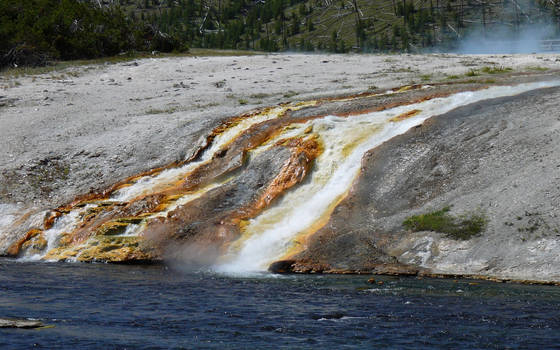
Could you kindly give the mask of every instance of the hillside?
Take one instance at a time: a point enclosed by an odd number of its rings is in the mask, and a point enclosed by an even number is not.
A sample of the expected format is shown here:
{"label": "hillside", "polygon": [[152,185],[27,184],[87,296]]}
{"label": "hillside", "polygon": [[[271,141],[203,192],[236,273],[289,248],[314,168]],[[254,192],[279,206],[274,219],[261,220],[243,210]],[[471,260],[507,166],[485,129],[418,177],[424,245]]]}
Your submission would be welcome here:
{"label": "hillside", "polygon": [[350,50],[361,51],[418,51],[428,47],[454,48],[457,42],[473,31],[490,36],[500,32],[499,40],[511,40],[530,29],[552,23],[551,30],[546,33],[532,34],[533,39],[541,39],[558,31],[559,2],[549,0],[486,0],[482,1],[462,0],[382,0],[378,1],[360,0],[345,1],[325,0],[271,0],[263,1],[235,0],[122,0],[111,2],[112,6],[119,5],[137,20],[149,22],[167,33],[174,33],[194,47],[205,47],[239,49],[257,49],[269,51],[287,50],[345,52]]}
{"label": "hillside", "polygon": [[[560,32],[559,1],[553,0],[383,0],[379,1],[357,0],[256,0],[34,0],[23,2],[12,0],[2,0],[0,6],[0,67],[44,65],[54,60],[70,60],[112,56],[134,52],[185,52],[191,47],[269,51],[344,52],[414,52],[459,50],[465,53],[529,53],[539,51],[540,40],[557,38]],[[501,49],[521,40],[524,48]],[[486,49],[480,43],[481,38],[491,40]]]}

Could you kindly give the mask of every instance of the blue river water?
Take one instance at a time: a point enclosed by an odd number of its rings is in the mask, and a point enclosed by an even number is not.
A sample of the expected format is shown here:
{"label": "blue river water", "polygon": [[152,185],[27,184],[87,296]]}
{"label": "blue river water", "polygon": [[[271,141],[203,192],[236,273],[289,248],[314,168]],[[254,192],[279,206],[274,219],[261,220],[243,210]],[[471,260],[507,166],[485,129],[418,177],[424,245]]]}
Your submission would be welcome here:
{"label": "blue river water", "polygon": [[560,287],[506,284],[478,281],[375,276],[375,283],[368,283],[369,276],[296,275],[278,276],[265,274],[257,276],[233,277],[201,272],[187,272],[162,266],[134,266],[70,263],[25,263],[1,259],[0,264],[0,317],[37,318],[50,327],[32,330],[16,329],[0,329],[0,349],[365,349],[560,349]]}

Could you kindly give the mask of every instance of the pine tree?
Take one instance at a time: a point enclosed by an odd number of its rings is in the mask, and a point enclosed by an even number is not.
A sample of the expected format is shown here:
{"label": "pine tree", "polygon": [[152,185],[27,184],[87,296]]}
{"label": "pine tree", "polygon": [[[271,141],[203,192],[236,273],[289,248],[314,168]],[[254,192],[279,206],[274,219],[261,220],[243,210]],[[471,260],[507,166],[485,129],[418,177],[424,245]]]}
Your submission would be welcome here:
{"label": "pine tree", "polygon": [[332,52],[338,52],[338,35],[336,31],[337,30],[333,31],[331,35],[331,39],[329,49]]}
{"label": "pine tree", "polygon": [[296,35],[299,34],[300,30],[300,24],[298,16],[294,13],[292,16],[292,32],[291,30],[292,35]]}
{"label": "pine tree", "polygon": [[307,31],[311,32],[311,31],[315,30],[313,22],[310,18],[307,18],[306,23]]}

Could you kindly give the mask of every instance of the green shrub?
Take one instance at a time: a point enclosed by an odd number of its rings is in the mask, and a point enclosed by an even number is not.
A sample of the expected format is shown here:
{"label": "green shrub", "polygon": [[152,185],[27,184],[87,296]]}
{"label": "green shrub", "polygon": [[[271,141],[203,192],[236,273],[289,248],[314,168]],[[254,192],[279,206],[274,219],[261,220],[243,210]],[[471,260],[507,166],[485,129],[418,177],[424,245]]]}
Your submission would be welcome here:
{"label": "green shrub", "polygon": [[404,227],[414,232],[423,231],[432,231],[444,233],[447,237],[462,240],[467,240],[479,234],[486,228],[487,220],[483,214],[474,212],[456,217],[449,213],[451,207],[447,206],[439,210],[429,213],[411,216],[406,219],[403,223]]}

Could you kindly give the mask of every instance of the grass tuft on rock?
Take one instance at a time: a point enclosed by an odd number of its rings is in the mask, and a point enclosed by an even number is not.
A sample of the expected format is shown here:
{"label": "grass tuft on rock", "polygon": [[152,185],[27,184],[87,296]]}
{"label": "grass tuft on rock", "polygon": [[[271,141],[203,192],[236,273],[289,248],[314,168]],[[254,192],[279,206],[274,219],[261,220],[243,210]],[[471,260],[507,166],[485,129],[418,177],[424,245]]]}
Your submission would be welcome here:
{"label": "grass tuft on rock", "polygon": [[423,231],[433,231],[443,233],[450,238],[460,240],[467,240],[483,232],[486,227],[487,219],[483,214],[474,212],[467,214],[458,216],[454,216],[449,213],[451,206],[447,206],[439,210],[429,213],[411,216],[406,219],[403,223],[404,227],[414,232]]}
{"label": "grass tuft on rock", "polygon": [[490,67],[488,66],[481,68],[482,72],[483,72],[487,74],[502,74],[507,73],[513,71],[513,69],[509,67],[497,66],[492,66]]}

